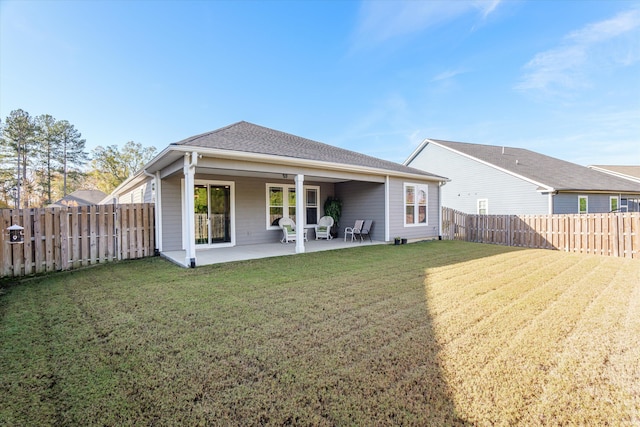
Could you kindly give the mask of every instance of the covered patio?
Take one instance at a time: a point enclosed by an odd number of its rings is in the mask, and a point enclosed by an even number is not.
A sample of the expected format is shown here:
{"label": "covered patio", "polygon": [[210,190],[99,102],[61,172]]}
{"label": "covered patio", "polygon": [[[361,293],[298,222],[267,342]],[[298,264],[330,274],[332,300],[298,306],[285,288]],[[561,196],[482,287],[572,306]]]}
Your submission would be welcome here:
{"label": "covered patio", "polygon": [[[254,259],[291,255],[296,255],[296,247],[295,243],[284,244],[279,243],[271,243],[247,245],[219,248],[196,249],[197,259],[198,266],[215,264]],[[310,240],[305,243],[305,252],[307,253],[372,245],[386,244],[386,242],[380,241],[359,240],[350,241],[348,238],[346,242],[341,238],[336,238],[329,240]],[[186,251],[180,250],[178,251],[166,251],[162,253],[162,256],[175,263],[181,266],[188,267],[185,261]]]}

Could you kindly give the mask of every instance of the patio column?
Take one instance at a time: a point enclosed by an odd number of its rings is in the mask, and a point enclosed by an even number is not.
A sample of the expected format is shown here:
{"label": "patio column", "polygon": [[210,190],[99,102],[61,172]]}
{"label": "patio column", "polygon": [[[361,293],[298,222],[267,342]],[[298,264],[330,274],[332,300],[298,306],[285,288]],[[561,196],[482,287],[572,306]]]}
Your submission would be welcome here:
{"label": "patio column", "polygon": [[304,174],[297,174],[295,178],[296,200],[296,250],[295,248],[296,253],[305,253],[304,236],[305,215],[304,202]]}
{"label": "patio column", "polygon": [[195,151],[191,153],[185,153],[184,161],[185,205],[185,214],[183,219],[185,223],[186,239],[186,253],[185,262],[186,266],[193,268],[196,264],[195,236],[194,199],[195,166],[197,165],[198,155]]}

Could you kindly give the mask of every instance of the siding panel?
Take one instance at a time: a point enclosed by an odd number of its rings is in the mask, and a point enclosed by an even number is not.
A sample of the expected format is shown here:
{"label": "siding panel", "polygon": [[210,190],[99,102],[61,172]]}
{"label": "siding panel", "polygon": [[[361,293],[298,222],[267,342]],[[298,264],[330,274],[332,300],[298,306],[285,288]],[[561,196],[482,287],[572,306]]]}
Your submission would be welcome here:
{"label": "siding panel", "polygon": [[477,199],[488,199],[489,214],[548,214],[548,195],[537,192],[539,186],[484,164],[452,152],[436,145],[429,143],[409,166],[417,168],[452,179],[442,189],[442,205],[463,212],[477,214]]}
{"label": "siding panel", "polygon": [[336,184],[336,197],[342,200],[342,215],[339,223],[338,232],[338,238],[344,238],[344,227],[352,227],[358,219],[366,220],[368,219],[373,220],[373,224],[371,236],[372,240],[384,241],[385,235],[384,203],[385,199],[385,184],[356,181],[347,182]]}

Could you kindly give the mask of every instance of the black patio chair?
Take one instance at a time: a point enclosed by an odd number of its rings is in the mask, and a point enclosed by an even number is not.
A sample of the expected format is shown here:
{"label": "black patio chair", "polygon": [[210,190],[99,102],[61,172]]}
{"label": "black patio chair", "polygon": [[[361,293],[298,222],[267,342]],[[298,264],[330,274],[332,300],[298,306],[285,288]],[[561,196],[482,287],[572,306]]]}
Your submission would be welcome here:
{"label": "black patio chair", "polygon": [[359,234],[362,243],[367,236],[372,243],[371,235],[371,231],[373,223],[373,221],[371,220],[365,220],[363,225],[362,228],[358,234]]}

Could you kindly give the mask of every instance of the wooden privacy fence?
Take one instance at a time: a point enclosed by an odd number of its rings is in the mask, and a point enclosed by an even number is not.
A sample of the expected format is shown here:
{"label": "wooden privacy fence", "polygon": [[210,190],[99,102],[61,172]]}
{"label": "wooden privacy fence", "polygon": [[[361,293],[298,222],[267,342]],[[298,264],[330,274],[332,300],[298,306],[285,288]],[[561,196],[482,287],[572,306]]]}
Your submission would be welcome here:
{"label": "wooden privacy fence", "polygon": [[[84,266],[118,260],[147,257],[153,255],[155,250],[154,204],[124,204],[122,205],[100,205],[79,207],[16,209],[1,209],[0,257],[1,263],[0,277],[17,277],[40,273],[73,269]],[[10,243],[7,228],[14,224],[24,227],[24,243]]]}
{"label": "wooden privacy fence", "polygon": [[466,214],[443,206],[442,215],[443,239],[458,240],[531,248],[553,249],[580,253],[640,259],[640,213],[573,214],[569,215],[482,215]]}

